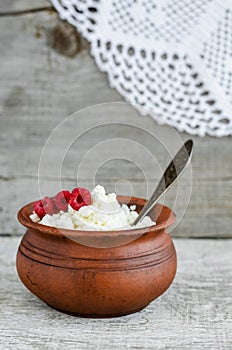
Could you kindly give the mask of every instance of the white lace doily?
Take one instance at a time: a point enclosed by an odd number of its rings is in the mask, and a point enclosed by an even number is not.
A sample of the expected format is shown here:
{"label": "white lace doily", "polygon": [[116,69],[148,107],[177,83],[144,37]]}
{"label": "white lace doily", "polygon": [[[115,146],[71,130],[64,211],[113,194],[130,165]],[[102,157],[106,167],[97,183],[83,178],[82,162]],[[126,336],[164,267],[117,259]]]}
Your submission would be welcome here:
{"label": "white lace doily", "polygon": [[111,86],[117,89],[122,96],[143,114],[149,114],[159,123],[172,125],[180,131],[202,136],[206,134],[217,136],[232,135],[232,0],[51,0],[62,19],[66,20],[76,27],[91,44],[91,52],[101,70],[107,72]]}

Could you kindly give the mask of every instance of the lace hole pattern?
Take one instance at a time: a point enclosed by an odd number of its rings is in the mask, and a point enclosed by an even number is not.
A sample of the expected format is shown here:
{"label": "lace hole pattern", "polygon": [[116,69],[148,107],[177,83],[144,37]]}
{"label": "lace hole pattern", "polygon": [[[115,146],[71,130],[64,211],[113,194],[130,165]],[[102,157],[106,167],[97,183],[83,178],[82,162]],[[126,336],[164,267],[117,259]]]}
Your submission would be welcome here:
{"label": "lace hole pattern", "polygon": [[[144,115],[149,114],[159,123],[172,125],[180,131],[184,131],[194,135],[203,136],[207,134],[214,136],[232,135],[232,113],[224,112],[224,101],[231,107],[232,101],[232,9],[218,0],[169,0],[72,0],[51,0],[62,17],[74,25],[91,43],[91,51],[100,69],[108,74],[111,87],[115,88],[136,108]],[[182,44],[191,38],[192,32],[200,23],[202,16],[207,15],[208,7],[214,2],[225,7],[223,16],[211,32],[208,27],[210,35],[205,39],[202,31],[202,42],[198,58],[212,81],[206,80],[204,75]],[[213,87],[212,80],[217,83],[222,92],[219,97]],[[101,8],[107,5],[108,13],[102,13]],[[102,32],[102,22],[106,26]],[[97,30],[101,22],[101,31]],[[148,46],[152,39],[153,44]]]}

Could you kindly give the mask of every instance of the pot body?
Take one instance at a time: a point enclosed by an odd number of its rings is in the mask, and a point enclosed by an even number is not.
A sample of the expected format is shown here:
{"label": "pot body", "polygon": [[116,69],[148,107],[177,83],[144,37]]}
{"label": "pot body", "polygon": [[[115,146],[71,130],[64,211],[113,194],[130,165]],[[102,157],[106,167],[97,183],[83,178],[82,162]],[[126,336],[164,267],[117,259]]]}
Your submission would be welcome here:
{"label": "pot body", "polygon": [[158,232],[149,232],[123,245],[107,248],[100,248],[88,246],[62,235],[53,235],[29,228],[22,239],[17,254],[17,271],[24,285],[34,294],[50,306],[63,312],[79,316],[92,317],[109,317],[125,315],[141,310],[165,291],[173,281],[176,271],[177,263],[175,249],[171,238],[165,229]]}

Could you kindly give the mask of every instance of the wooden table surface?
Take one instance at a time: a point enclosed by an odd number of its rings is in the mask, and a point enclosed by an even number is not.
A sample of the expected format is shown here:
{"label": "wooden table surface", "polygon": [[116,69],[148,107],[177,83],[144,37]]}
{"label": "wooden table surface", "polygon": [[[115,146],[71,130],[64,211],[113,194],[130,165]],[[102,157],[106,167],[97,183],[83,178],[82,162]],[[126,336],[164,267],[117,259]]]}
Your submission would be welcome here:
{"label": "wooden table surface", "polygon": [[[232,240],[232,172],[231,137],[217,139],[208,136],[204,138],[193,137],[195,149],[192,165],[192,175],[189,168],[178,184],[165,198],[165,203],[175,208],[178,217],[184,216],[171,233],[174,238],[178,256],[178,272],[172,287],[161,297],[144,310],[136,314],[120,318],[105,320],[96,320],[76,318],[64,315],[49,308],[28,292],[19,281],[15,267],[15,254],[24,229],[17,221],[16,213],[22,205],[39,197],[38,182],[38,164],[43,147],[50,134],[61,121],[78,110],[97,104],[107,103],[98,116],[101,123],[107,123],[115,114],[119,121],[139,126],[139,128],[107,129],[96,129],[78,144],[70,154],[65,166],[63,177],[63,185],[71,189],[76,183],[76,166],[88,152],[90,148],[108,138],[118,137],[136,141],[149,150],[160,166],[156,168],[142,156],[137,158],[139,165],[146,173],[149,194],[170,158],[162,144],[142,133],[142,127],[162,139],[165,146],[174,151],[180,138],[185,141],[190,135],[174,132],[170,127],[157,125],[151,118],[138,116],[132,107],[113,103],[123,101],[120,95],[109,87],[106,75],[98,70],[89,52],[89,45],[72,27],[63,23],[48,1],[40,0],[33,3],[27,0],[0,1],[0,41],[1,45],[0,66],[1,77],[0,82],[0,247],[1,254],[0,277],[0,349],[113,349],[232,349],[231,329],[232,299],[232,269],[231,262]],[[95,178],[111,191],[122,178],[128,180],[135,196],[147,196],[146,184],[141,170],[125,159],[112,159],[100,168]],[[44,164],[48,172],[40,177],[43,188],[51,195],[59,187],[59,176],[55,174],[57,154],[62,146],[72,135],[72,130],[65,126],[61,141],[51,147],[50,155]],[[83,166],[79,181],[82,186],[91,186],[91,164]],[[80,120],[79,127],[91,127],[96,121],[96,113],[90,111],[88,117]],[[130,159],[136,150],[119,142],[116,149]],[[114,143],[102,149],[103,158],[110,159],[115,149]],[[191,200],[188,205],[188,192],[190,184],[192,188]]]}
{"label": "wooden table surface", "polygon": [[165,294],[138,313],[118,318],[104,319],[85,319],[65,315],[52,309],[32,295],[19,281],[15,269],[15,252],[19,243],[19,238],[2,237],[0,241],[1,262],[0,269],[1,288],[0,293],[1,310],[0,317],[0,329],[1,349],[112,349],[184,349],[230,349],[232,345],[231,321],[232,307],[231,299],[232,279],[231,254],[232,241],[217,240],[185,239],[175,239],[174,243],[177,249],[178,261],[178,271],[173,284]]}

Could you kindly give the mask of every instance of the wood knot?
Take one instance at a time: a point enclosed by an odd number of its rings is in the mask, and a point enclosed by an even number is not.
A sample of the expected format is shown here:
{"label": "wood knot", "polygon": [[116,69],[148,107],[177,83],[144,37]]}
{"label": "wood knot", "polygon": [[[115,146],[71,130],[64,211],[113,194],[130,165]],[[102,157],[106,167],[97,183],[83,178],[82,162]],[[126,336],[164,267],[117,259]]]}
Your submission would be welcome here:
{"label": "wood knot", "polygon": [[74,27],[67,23],[62,21],[63,22],[60,22],[53,28],[49,31],[48,40],[48,44],[56,51],[61,54],[65,56],[72,57],[76,55],[81,49],[81,37]]}

